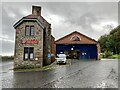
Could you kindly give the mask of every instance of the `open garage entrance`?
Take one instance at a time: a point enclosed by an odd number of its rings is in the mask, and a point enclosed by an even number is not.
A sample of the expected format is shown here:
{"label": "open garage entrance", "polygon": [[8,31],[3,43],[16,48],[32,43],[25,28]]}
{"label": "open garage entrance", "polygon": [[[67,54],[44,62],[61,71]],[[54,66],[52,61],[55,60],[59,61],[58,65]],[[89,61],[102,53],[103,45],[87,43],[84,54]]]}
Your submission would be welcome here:
{"label": "open garage entrance", "polygon": [[97,56],[97,50],[96,45],[92,44],[94,45],[80,44],[71,44],[67,45],[61,44],[57,44],[56,46],[56,50],[57,54],[63,53],[66,54],[68,59],[97,59],[98,54]]}

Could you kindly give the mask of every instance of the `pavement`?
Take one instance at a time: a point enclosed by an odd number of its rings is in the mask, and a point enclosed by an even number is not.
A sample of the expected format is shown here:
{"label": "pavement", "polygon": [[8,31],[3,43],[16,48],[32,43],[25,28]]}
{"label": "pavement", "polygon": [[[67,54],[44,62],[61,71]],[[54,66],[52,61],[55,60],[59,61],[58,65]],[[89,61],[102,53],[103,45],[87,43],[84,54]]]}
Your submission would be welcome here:
{"label": "pavement", "polygon": [[57,67],[53,69],[45,70],[47,71],[31,72],[15,72],[12,70],[11,69],[13,65],[13,62],[4,62],[1,67],[2,67],[2,71],[0,74],[2,77],[2,88],[118,88],[118,60],[111,60],[105,59],[107,60],[96,61],[98,60],[69,60],[69,64],[63,65],[57,65]]}

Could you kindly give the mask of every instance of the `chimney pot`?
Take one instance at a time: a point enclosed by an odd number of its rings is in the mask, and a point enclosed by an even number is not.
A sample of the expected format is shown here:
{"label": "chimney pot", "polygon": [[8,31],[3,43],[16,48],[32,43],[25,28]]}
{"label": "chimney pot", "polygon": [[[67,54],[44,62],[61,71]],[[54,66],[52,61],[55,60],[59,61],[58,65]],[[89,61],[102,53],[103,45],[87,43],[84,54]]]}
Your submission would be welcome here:
{"label": "chimney pot", "polygon": [[39,6],[32,6],[32,14],[37,16],[41,16],[41,7]]}

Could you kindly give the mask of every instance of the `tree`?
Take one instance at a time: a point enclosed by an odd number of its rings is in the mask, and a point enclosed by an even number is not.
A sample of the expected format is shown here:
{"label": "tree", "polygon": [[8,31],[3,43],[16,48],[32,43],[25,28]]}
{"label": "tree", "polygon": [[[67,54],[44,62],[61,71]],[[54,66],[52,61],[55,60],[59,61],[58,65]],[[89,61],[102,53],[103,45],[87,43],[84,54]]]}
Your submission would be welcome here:
{"label": "tree", "polygon": [[101,52],[103,52],[103,53],[107,51],[108,52],[109,51],[114,53],[112,54],[120,54],[120,24],[119,26],[111,30],[111,31],[108,35],[104,35],[100,37],[98,41],[99,41],[101,48]]}
{"label": "tree", "polygon": [[107,47],[106,45],[107,43],[107,35],[106,34],[102,36],[101,36],[99,40],[98,40],[101,47],[101,52],[105,52]]}

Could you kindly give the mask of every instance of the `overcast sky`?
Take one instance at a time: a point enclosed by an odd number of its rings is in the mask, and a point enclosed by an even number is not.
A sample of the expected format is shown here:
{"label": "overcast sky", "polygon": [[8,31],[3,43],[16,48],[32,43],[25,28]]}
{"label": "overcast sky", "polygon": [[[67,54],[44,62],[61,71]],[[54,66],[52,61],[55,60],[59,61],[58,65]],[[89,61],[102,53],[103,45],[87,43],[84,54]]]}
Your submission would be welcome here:
{"label": "overcast sky", "polygon": [[17,3],[15,2],[11,3],[6,2],[2,3],[2,32],[0,36],[0,41],[2,41],[2,53],[0,53],[0,54],[5,55],[13,55],[14,53],[14,49],[15,33],[15,29],[13,28],[13,24],[15,24],[18,20],[27,15],[31,14],[32,5],[38,5],[42,7],[42,15],[50,24],[51,22],[52,30],[52,34],[56,39],[56,40],[74,31],[78,31],[96,40],[102,35],[107,34],[111,31],[110,30],[118,25],[118,3],[116,2],[79,2],[75,3],[71,2],[49,2],[43,3],[45,2],[29,3],[22,2]]}

